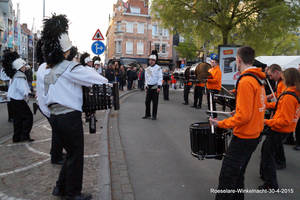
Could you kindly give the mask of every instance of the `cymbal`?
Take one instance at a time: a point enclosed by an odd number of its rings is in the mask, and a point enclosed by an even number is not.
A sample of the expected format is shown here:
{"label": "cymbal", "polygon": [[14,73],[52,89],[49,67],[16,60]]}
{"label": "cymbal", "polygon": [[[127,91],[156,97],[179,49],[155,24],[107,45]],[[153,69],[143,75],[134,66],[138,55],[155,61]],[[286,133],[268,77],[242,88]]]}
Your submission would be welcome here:
{"label": "cymbal", "polygon": [[211,73],[209,72],[201,72],[197,73],[197,78],[200,82],[204,82],[204,79],[212,79],[213,78]]}

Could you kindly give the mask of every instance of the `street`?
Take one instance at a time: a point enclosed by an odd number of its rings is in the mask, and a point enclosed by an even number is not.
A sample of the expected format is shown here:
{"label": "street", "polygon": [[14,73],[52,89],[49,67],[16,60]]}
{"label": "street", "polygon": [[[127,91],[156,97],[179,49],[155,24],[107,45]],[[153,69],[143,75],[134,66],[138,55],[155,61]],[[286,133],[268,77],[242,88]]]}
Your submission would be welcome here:
{"label": "street", "polygon": [[[8,117],[7,104],[5,103],[0,103],[0,114],[1,112],[0,119],[0,128],[1,126],[0,133],[0,138],[1,138],[10,134],[13,133],[13,122],[8,122]],[[45,118],[44,117],[38,109],[36,115],[34,115],[34,122],[36,122],[43,118]],[[33,107],[31,102],[29,105],[33,113]]]}
{"label": "street", "polygon": [[[219,172],[221,167],[222,161],[213,159],[206,159],[201,161],[190,155],[190,141],[189,124],[196,122],[206,122],[208,117],[205,113],[206,105],[200,111],[189,107],[192,102],[188,105],[182,105],[183,99],[182,94],[182,90],[176,90],[174,93],[170,92],[170,101],[164,101],[161,92],[159,102],[157,120],[146,119],[142,119],[145,113],[145,92],[138,92],[134,93],[125,99],[119,112],[119,126],[120,134],[129,175],[135,197],[137,200],[170,199],[182,199],[186,200],[205,199],[214,199],[215,195],[211,190],[217,189]],[[292,150],[292,145],[285,145],[285,150],[287,161],[287,168],[284,170],[277,170],[277,176],[280,188],[284,189],[281,194],[265,194],[249,193],[245,194],[246,199],[298,199],[300,188],[298,181],[300,178],[300,161],[299,152]],[[245,189],[255,189],[264,182],[259,178],[259,170],[261,142],[252,156],[246,172]],[[207,96],[203,96],[205,103]],[[224,118],[224,116],[219,115],[219,118]],[[293,190],[292,195],[288,192]]]}

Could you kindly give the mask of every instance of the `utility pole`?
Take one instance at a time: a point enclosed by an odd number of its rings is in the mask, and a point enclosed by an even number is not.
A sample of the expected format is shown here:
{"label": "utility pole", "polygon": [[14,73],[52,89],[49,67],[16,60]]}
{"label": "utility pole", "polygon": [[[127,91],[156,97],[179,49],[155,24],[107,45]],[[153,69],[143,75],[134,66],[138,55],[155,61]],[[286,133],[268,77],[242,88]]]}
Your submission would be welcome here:
{"label": "utility pole", "polygon": [[43,20],[45,17],[45,0],[43,0]]}

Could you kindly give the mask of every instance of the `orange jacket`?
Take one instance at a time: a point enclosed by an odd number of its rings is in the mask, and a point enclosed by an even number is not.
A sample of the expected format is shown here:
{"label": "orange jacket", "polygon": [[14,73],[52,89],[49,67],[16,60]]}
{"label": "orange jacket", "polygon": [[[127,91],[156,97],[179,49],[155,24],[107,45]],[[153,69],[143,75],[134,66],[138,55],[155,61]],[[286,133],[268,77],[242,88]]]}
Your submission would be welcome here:
{"label": "orange jacket", "polygon": [[[284,80],[280,79],[277,84],[277,92],[274,92],[275,95],[277,99],[278,99],[278,98],[282,92],[286,89],[286,87],[283,83],[283,81]],[[276,104],[276,102],[271,102],[267,104],[266,108],[269,109],[274,109]]]}
{"label": "orange jacket", "polygon": [[173,75],[171,75],[171,83],[175,83],[176,85],[177,80],[175,79]]}
{"label": "orange jacket", "polygon": [[204,87],[205,85],[205,83],[195,83],[195,87],[196,86]]}
{"label": "orange jacket", "polygon": [[213,68],[211,68],[207,71],[211,73],[213,78],[211,79],[207,79],[207,81],[206,85],[207,89],[216,90],[221,90],[221,85],[222,85],[221,81],[222,77],[222,73],[219,67],[219,65]]}
{"label": "orange jacket", "polygon": [[[233,128],[233,134],[240,138],[245,139],[253,139],[259,137],[260,133],[263,129],[263,124],[265,111],[265,107],[267,99],[266,96],[264,86],[259,84],[254,77],[248,76],[243,76],[238,85],[236,97],[236,112],[234,116],[223,120],[218,122],[219,128]],[[249,68],[240,75],[247,73],[251,73],[262,79],[266,77],[260,68]]]}
{"label": "orange jacket", "polygon": [[[300,105],[294,96],[288,94],[284,94],[278,101],[277,99],[278,103],[277,108],[275,114],[272,119],[267,120],[266,118],[265,123],[269,128],[270,126],[272,130],[283,133],[290,133],[295,131],[296,125],[299,118],[300,112]],[[296,92],[296,90],[295,86],[291,87],[290,87],[285,90],[286,91],[294,92],[299,98],[299,92]]]}

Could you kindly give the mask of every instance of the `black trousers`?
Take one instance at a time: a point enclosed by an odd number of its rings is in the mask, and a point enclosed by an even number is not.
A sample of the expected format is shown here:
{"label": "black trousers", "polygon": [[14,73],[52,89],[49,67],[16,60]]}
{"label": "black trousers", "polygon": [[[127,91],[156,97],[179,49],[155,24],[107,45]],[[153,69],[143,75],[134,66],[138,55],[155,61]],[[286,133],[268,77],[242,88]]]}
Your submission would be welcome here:
{"label": "black trousers", "polygon": [[[254,152],[259,142],[259,138],[251,139],[243,139],[236,137],[238,136],[233,136],[229,146],[224,157],[220,174],[219,179],[219,184],[218,188],[223,190],[228,189],[244,189],[244,181],[245,179],[244,174],[253,152]],[[219,200],[220,199],[233,199],[244,200],[244,193],[218,193],[215,199]]]}
{"label": "black trousers", "polygon": [[22,140],[26,140],[30,138],[30,132],[32,128],[33,124],[33,115],[26,101],[22,100],[16,100],[11,98],[11,104],[13,109],[14,121],[13,123],[14,127],[14,131],[13,140],[14,142]]}
{"label": "black trousers", "polygon": [[66,114],[56,115],[51,114],[50,119],[51,126],[53,131],[56,135],[67,153],[66,157],[63,162],[59,176],[59,177],[55,185],[60,188],[66,188],[67,196],[75,196],[81,194],[82,187],[83,171],[84,143],[83,130],[81,116],[81,111],[75,111]]}
{"label": "black trousers", "polygon": [[188,97],[190,92],[191,86],[189,85],[184,85],[183,95],[184,99],[184,102],[188,104],[189,102]]}
{"label": "black trousers", "polygon": [[[219,94],[220,91],[218,90],[208,90],[207,93],[207,98],[208,110],[210,110],[210,93],[212,93],[212,100],[214,99],[213,94]],[[213,111],[216,111],[216,102],[213,101],[212,103],[213,107]],[[217,114],[215,112],[213,115],[213,118],[217,118]]]}
{"label": "black trousers", "polygon": [[[61,143],[58,138],[57,133],[55,133],[55,131],[52,127],[52,135],[51,148],[50,153],[51,157],[51,161],[54,162],[62,161],[63,160],[63,156],[62,151],[63,151],[63,147]],[[47,117],[48,122],[50,123],[50,118]]]}
{"label": "black trousers", "polygon": [[142,92],[144,89],[144,82],[146,81],[142,80],[138,80],[138,87]]}
{"label": "black trousers", "polygon": [[164,86],[163,84],[163,94],[164,100],[169,100],[169,84],[165,84]]}
{"label": "black trousers", "polygon": [[203,91],[203,87],[199,86],[195,86],[194,93],[194,105],[196,108],[198,103],[198,107],[202,107]]}
{"label": "black trousers", "polygon": [[265,141],[264,142],[262,151],[261,162],[262,171],[265,182],[269,187],[276,189],[278,188],[278,184],[276,174],[276,162],[275,157],[276,153],[278,150],[282,145],[283,140],[284,140],[290,135],[286,133],[275,132],[277,131],[270,130],[266,137]]}
{"label": "black trousers", "polygon": [[295,132],[296,144],[298,146],[300,146],[300,120],[298,120]]}
{"label": "black trousers", "polygon": [[10,101],[8,102],[7,103],[8,116],[8,120],[14,119],[13,112],[14,112],[13,109],[11,101]]}
{"label": "black trousers", "polygon": [[145,106],[146,104],[146,116],[150,117],[151,116],[150,111],[150,106],[152,100],[152,117],[156,117],[157,115],[158,102],[159,92],[157,92],[157,89],[149,89],[148,87],[147,91],[146,96]]}

